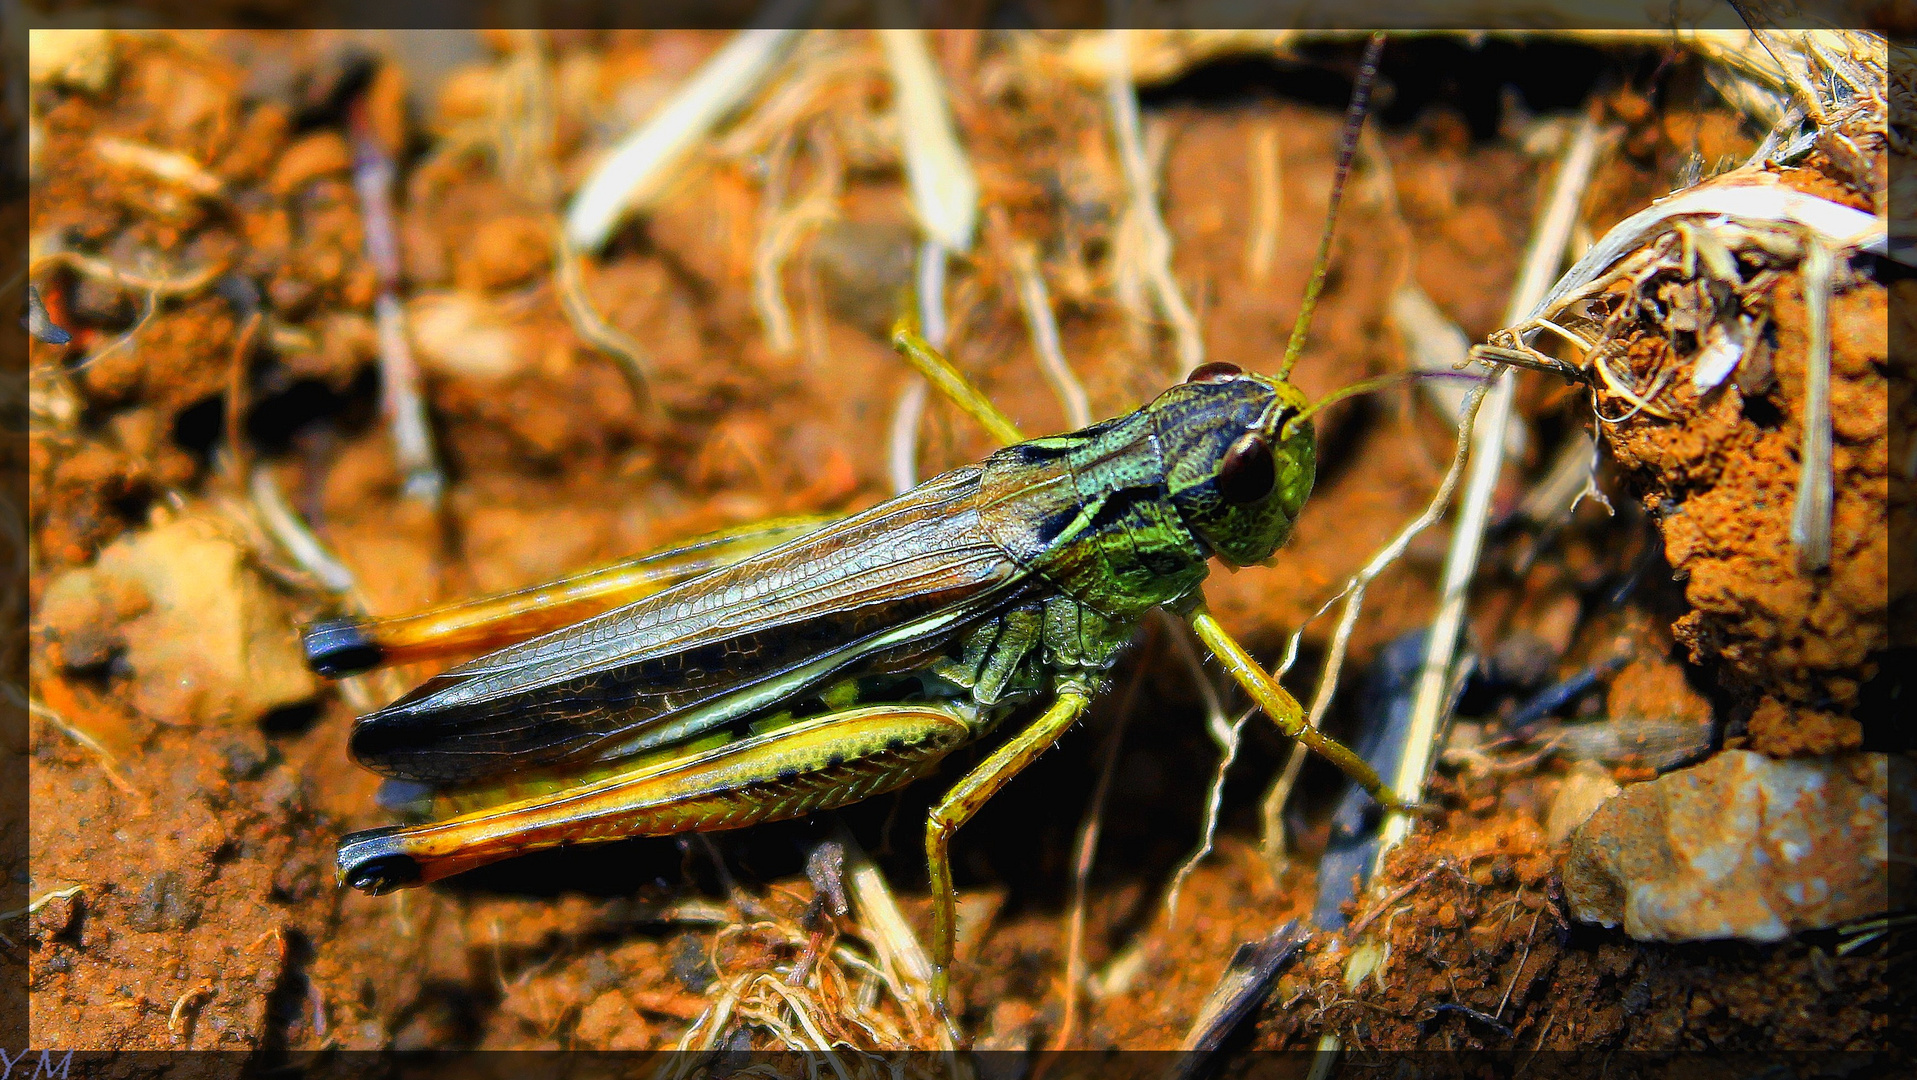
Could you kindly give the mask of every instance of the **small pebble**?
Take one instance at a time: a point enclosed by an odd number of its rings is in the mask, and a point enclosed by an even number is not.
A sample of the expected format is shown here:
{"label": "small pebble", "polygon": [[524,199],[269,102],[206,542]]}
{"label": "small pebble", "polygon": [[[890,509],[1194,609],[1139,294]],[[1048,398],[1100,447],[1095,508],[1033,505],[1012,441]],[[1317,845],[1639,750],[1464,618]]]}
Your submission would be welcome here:
{"label": "small pebble", "polygon": [[1579,761],[1564,779],[1552,801],[1545,820],[1545,831],[1552,845],[1561,843],[1606,801],[1622,790],[1605,768],[1592,761]]}

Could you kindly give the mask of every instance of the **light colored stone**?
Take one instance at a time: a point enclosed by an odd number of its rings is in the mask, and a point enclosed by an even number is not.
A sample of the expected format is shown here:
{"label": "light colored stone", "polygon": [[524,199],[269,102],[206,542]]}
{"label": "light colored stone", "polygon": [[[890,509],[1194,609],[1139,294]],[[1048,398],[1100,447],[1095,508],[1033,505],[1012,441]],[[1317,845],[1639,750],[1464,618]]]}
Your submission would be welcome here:
{"label": "light colored stone", "polygon": [[30,84],[37,86],[46,85],[70,87],[96,93],[105,88],[112,76],[116,57],[114,31],[98,28],[34,28],[29,30],[28,65]]}
{"label": "light colored stone", "polygon": [[1552,844],[1560,843],[1597,811],[1600,806],[1622,790],[1605,767],[1593,761],[1579,761],[1564,779],[1553,799],[1546,816],[1545,831]]}
{"label": "light colored stone", "polygon": [[413,341],[424,366],[448,374],[482,380],[498,380],[525,369],[533,360],[519,334],[506,322],[495,304],[483,297],[457,290],[420,294],[408,302],[408,322]]}
{"label": "light colored stone", "polygon": [[127,535],[105,549],[93,566],[67,573],[49,585],[48,594],[57,601],[44,607],[37,621],[66,644],[69,663],[97,663],[110,648],[122,650],[132,676],[131,699],[136,712],[162,725],[176,725],[216,719],[250,722],[280,708],[308,701],[317,693],[317,681],[304,665],[293,624],[273,591],[249,563],[233,529],[215,514],[192,514]]}
{"label": "light colored stone", "polygon": [[1600,807],[1576,832],[1561,875],[1572,915],[1581,920],[1616,926],[1638,940],[1685,941],[1731,938],[1763,942],[1880,913],[1889,907],[1890,805],[1909,806],[1917,789],[1917,771],[1904,756],[1853,754],[1827,758],[1779,760],[1735,749],[1651,781],[1630,786]]}

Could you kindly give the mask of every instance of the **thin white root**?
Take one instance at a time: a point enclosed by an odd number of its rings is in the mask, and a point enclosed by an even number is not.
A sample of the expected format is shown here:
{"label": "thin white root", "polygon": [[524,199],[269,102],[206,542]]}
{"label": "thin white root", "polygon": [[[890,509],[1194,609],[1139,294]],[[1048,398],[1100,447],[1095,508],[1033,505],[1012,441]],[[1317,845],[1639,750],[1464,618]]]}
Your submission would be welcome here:
{"label": "thin white root", "polygon": [[1010,254],[1022,309],[1039,359],[1041,370],[1060,402],[1070,428],[1082,428],[1091,424],[1092,418],[1087,393],[1063,353],[1057,324],[1035,250],[1028,242],[1013,241]]}

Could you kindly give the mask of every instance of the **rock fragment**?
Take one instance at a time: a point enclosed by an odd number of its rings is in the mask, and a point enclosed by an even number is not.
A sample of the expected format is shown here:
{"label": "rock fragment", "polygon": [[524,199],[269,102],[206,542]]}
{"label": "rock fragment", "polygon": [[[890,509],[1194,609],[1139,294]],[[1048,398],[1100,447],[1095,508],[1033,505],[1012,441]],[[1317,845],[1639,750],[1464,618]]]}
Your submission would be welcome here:
{"label": "rock fragment", "polygon": [[267,583],[248,562],[246,553],[214,514],[188,515],[123,537],[106,548],[94,565],[68,572],[50,583],[37,621],[42,632],[62,644],[64,663],[70,667],[92,667],[120,654],[132,679],[131,704],[140,715],[167,726],[219,719],[250,723],[277,709],[305,702],[317,694],[317,682],[303,664],[291,620]]}
{"label": "rock fragment", "polygon": [[[1575,832],[1562,872],[1565,894],[1574,918],[1623,928],[1634,939],[1674,942],[1730,938],[1763,942],[1880,913],[1890,907],[1891,805],[1908,808],[1917,792],[1917,768],[1900,755],[1855,754],[1813,759],[1778,760],[1736,749],[1649,782],[1632,785],[1606,802]],[[1908,847],[1910,831],[1899,829],[1896,843]]]}
{"label": "rock fragment", "polygon": [[1620,793],[1621,789],[1605,767],[1591,761],[1578,761],[1565,778],[1552,800],[1546,816],[1545,829],[1548,839],[1554,844],[1562,842],[1608,800]]}

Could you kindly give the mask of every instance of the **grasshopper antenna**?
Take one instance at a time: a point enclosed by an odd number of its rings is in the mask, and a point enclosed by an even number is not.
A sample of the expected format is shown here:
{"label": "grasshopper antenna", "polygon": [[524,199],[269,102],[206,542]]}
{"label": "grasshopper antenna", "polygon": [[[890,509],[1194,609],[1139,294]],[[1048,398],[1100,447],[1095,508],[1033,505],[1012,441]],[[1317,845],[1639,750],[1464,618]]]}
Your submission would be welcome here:
{"label": "grasshopper antenna", "polygon": [[1300,354],[1326,276],[1336,224],[1344,188],[1367,111],[1370,92],[1376,75],[1385,38],[1384,31],[1376,31],[1371,35],[1362,59],[1346,114],[1329,202],[1329,208],[1312,274],[1277,377],[1281,380],[1287,380]]}
{"label": "grasshopper antenna", "polygon": [[1377,377],[1361,381],[1328,393],[1285,421],[1280,438],[1288,438],[1292,432],[1326,407],[1348,398],[1424,379],[1453,379],[1476,383],[1488,381],[1486,377],[1463,371],[1438,370],[1402,372]]}

